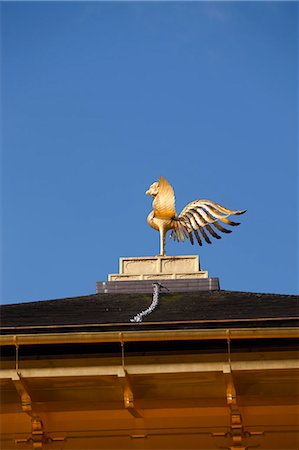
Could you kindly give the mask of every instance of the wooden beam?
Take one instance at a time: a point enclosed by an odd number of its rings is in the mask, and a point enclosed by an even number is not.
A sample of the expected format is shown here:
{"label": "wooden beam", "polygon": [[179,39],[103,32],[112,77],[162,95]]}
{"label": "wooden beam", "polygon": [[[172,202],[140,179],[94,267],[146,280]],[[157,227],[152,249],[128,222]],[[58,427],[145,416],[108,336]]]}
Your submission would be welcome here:
{"label": "wooden beam", "polygon": [[35,412],[33,408],[32,403],[31,396],[25,381],[21,378],[19,371],[15,371],[14,377],[12,379],[15,387],[20,397],[21,401],[22,410],[30,417],[31,421],[31,435],[26,439],[16,439],[15,442],[16,444],[25,443],[31,443],[33,449],[42,449],[44,444],[55,441],[64,441],[64,438],[51,438],[46,436],[43,423],[41,419]]}
{"label": "wooden beam", "polygon": [[[226,372],[229,371],[229,364],[225,362],[204,362],[192,363],[147,364],[131,364],[126,366],[127,375],[171,374],[176,373]],[[122,376],[123,367],[120,365],[114,365],[108,366],[104,365],[102,366],[70,367],[27,368],[23,368],[18,371],[22,379],[32,378],[37,377],[41,378],[62,377],[70,377],[74,376],[78,377],[95,376]],[[249,361],[235,361],[230,364],[233,371],[278,370],[286,371],[287,370],[299,370],[299,361],[294,359],[288,360],[267,360],[261,361],[257,360]],[[15,369],[3,369],[0,373],[0,379],[13,379],[15,376]]]}
{"label": "wooden beam", "polygon": [[118,379],[120,383],[123,390],[124,405],[127,410],[130,414],[136,418],[140,418],[142,417],[135,407],[134,402],[134,397],[132,388],[130,380],[127,372],[124,368],[123,371],[119,371],[118,375]]}
{"label": "wooden beam", "polygon": [[62,333],[20,334],[0,335],[0,345],[44,345],[55,344],[117,342],[167,341],[176,340],[208,340],[212,339],[221,340],[227,340],[227,332],[229,331],[231,340],[238,339],[248,339],[299,338],[299,329],[295,327],[275,328],[243,328],[221,329],[182,330],[155,330],[112,332],[94,332]]}

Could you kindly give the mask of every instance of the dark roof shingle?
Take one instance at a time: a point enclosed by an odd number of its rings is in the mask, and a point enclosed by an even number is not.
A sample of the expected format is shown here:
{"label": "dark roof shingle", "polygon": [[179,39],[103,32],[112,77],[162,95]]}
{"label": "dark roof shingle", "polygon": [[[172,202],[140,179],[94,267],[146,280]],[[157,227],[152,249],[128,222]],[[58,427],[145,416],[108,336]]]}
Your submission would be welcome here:
{"label": "dark roof shingle", "polygon": [[[164,293],[160,294],[158,307],[150,314],[143,318],[142,328],[152,329],[178,328],[215,328],[232,326],[239,327],[268,326],[289,326],[298,325],[299,307],[298,295],[265,294],[229,291],[206,291],[208,292]],[[22,327],[19,332],[25,332],[26,327],[33,327],[32,332],[49,328],[47,332],[55,332],[54,326],[62,328],[67,326],[69,332],[72,325],[81,331],[92,326],[107,330],[124,329],[134,329],[142,324],[130,322],[130,319],[143,310],[147,309],[151,303],[153,297],[149,294],[95,294],[86,296],[8,305],[2,305],[0,309],[1,319],[1,333],[12,332],[11,327]]]}

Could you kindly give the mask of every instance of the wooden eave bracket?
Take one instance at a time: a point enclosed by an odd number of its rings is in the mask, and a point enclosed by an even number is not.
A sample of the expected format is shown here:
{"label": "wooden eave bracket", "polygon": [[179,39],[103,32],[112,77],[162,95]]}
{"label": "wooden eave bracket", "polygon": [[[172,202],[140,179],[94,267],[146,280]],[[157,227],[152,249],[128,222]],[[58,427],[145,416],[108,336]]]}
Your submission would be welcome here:
{"label": "wooden eave bracket", "polygon": [[237,398],[235,386],[233,378],[231,371],[224,373],[224,375],[226,386],[226,393],[227,403],[230,409],[230,423],[231,425],[230,434],[234,444],[241,444],[242,440],[245,435],[244,428],[243,430],[242,416],[239,410],[237,403]]}
{"label": "wooden eave bracket", "polygon": [[118,379],[121,385],[123,391],[123,395],[124,405],[127,410],[130,414],[136,418],[140,418],[142,417],[135,407],[134,402],[134,397],[133,392],[127,371],[122,367],[122,371],[121,369],[118,374]]}
{"label": "wooden eave bracket", "polygon": [[32,407],[32,400],[25,382],[21,377],[17,370],[16,373],[12,380],[21,400],[22,411],[29,415],[31,419],[31,435],[26,439],[16,439],[15,442],[17,444],[25,443],[32,444],[32,449],[42,449],[44,444],[56,441],[64,441],[66,438],[52,438],[46,435],[44,429],[43,423],[39,416],[35,413]]}
{"label": "wooden eave bracket", "polygon": [[233,377],[231,369],[227,370],[223,370],[226,387],[226,394],[227,404],[230,410],[230,431],[223,433],[213,433],[213,437],[229,437],[233,440],[233,445],[226,447],[218,447],[228,450],[247,450],[258,446],[246,446],[243,441],[244,438],[248,438],[254,435],[263,435],[263,432],[256,432],[252,433],[245,431],[243,425],[242,416],[237,403],[237,395]]}

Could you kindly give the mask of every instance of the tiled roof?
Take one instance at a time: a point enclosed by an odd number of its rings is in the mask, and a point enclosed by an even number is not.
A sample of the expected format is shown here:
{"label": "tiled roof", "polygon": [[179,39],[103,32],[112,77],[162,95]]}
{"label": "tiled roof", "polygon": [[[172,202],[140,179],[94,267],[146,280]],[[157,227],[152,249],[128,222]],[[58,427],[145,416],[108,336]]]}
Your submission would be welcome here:
{"label": "tiled roof", "polygon": [[129,320],[142,311],[147,309],[152,301],[152,294],[100,294],[52,300],[5,305],[0,306],[1,328],[1,334],[22,333],[58,332],[75,330],[82,331],[89,330],[98,331],[149,329],[206,328],[296,326],[299,322],[299,297],[295,295],[285,295],[228,291],[212,291],[208,292],[160,293],[158,306],[152,313],[143,318],[142,323],[133,323]]}

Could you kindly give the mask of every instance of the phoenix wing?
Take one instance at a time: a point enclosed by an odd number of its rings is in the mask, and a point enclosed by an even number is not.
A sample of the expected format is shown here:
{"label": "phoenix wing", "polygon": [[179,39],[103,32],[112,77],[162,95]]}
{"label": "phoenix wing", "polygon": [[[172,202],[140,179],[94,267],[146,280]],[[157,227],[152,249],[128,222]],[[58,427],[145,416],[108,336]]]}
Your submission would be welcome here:
{"label": "phoenix wing", "polygon": [[175,240],[180,241],[180,240],[184,241],[184,238],[190,239],[191,243],[194,243],[193,233],[199,245],[202,246],[202,237],[207,243],[211,244],[210,235],[217,239],[221,239],[221,237],[213,227],[214,227],[219,231],[225,233],[231,233],[231,230],[222,226],[220,222],[232,226],[236,226],[241,224],[228,219],[228,216],[233,215],[239,215],[245,213],[247,210],[231,210],[209,200],[198,200],[190,203],[184,208],[178,217],[174,218],[173,223],[173,230],[170,236]]}
{"label": "phoenix wing", "polygon": [[171,185],[167,181],[166,179],[161,176],[159,179],[159,188],[158,193],[153,202],[154,214],[156,218],[165,219],[171,219],[176,216],[175,203],[175,198],[174,191]]}

